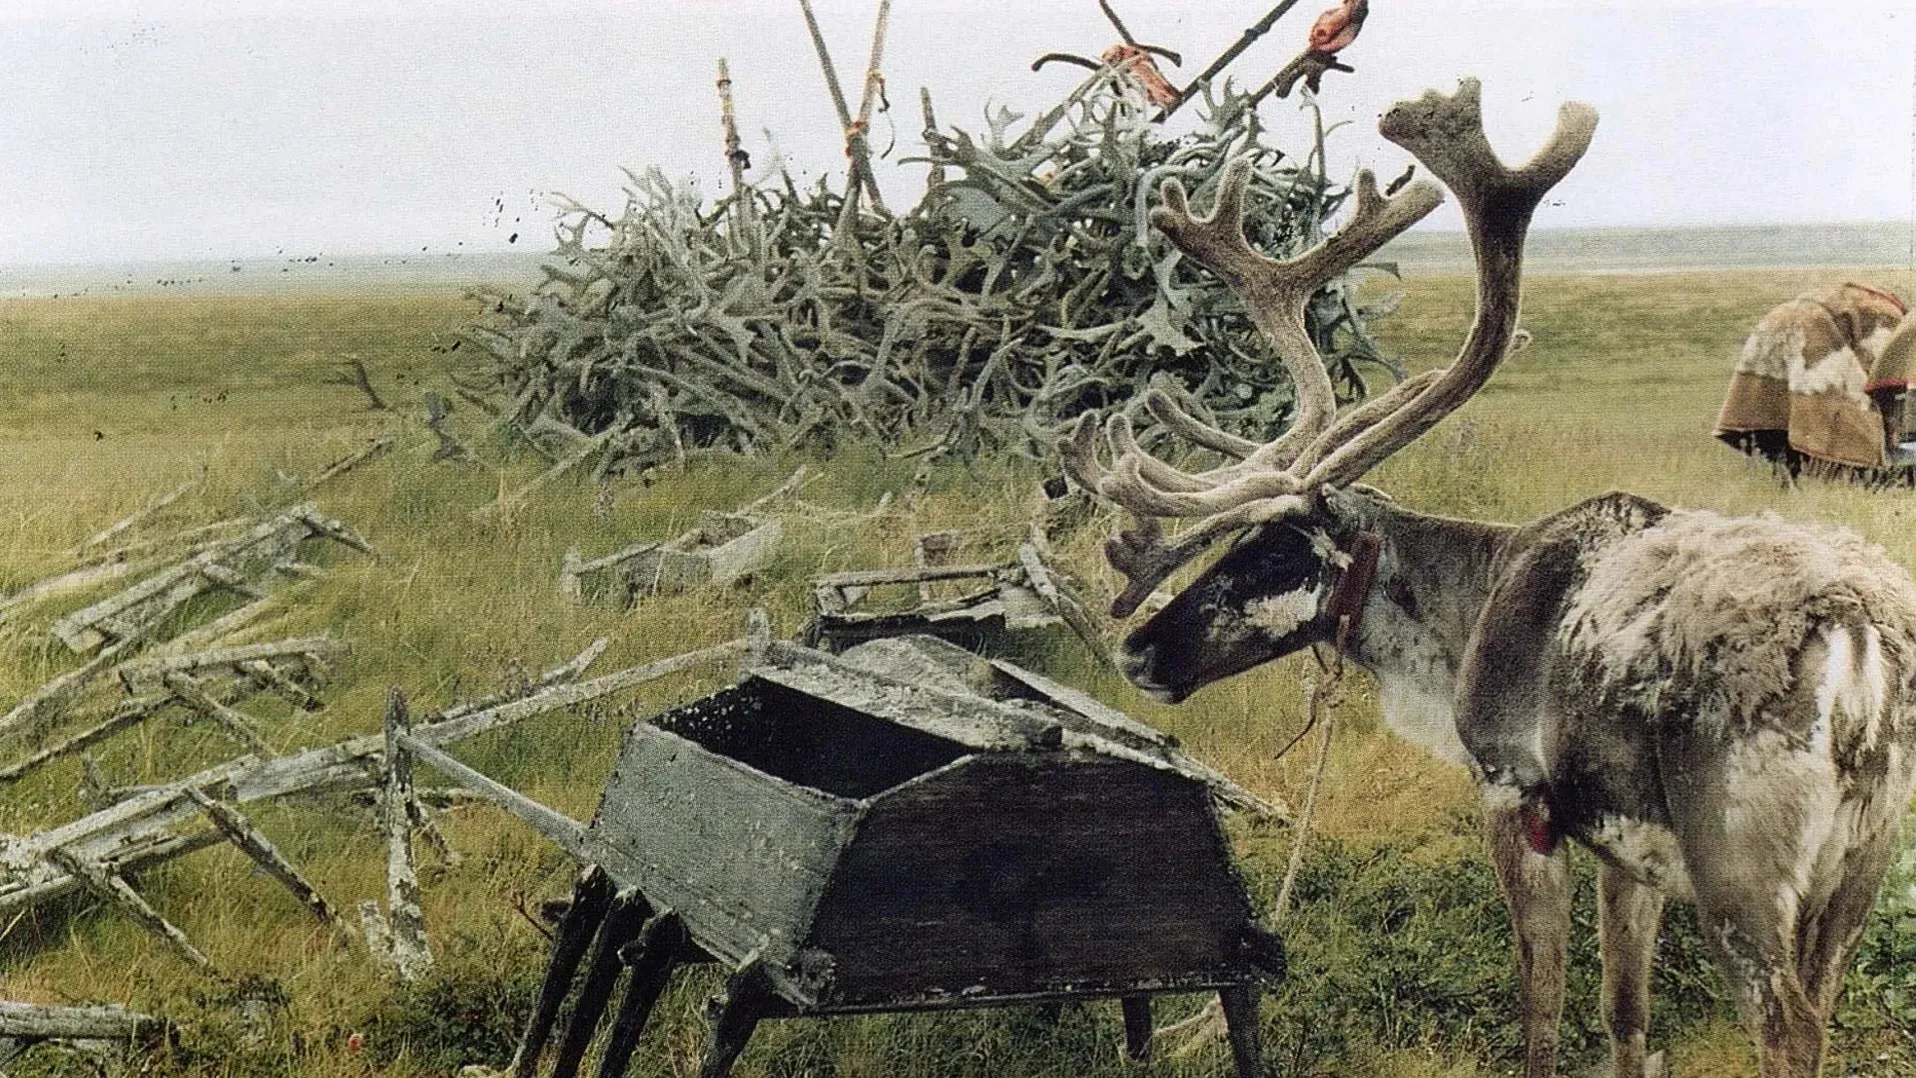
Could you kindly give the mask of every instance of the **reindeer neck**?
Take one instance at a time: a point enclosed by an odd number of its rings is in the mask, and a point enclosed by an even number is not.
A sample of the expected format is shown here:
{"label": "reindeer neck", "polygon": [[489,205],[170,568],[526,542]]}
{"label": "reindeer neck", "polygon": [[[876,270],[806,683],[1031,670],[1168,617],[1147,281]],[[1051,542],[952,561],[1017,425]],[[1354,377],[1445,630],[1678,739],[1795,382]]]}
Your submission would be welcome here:
{"label": "reindeer neck", "polygon": [[1514,526],[1426,515],[1384,504],[1366,525],[1384,539],[1379,567],[1349,656],[1378,678],[1387,723],[1399,734],[1460,765],[1468,760],[1454,728],[1454,702],[1459,668],[1466,644],[1491,591],[1495,560],[1518,529]]}

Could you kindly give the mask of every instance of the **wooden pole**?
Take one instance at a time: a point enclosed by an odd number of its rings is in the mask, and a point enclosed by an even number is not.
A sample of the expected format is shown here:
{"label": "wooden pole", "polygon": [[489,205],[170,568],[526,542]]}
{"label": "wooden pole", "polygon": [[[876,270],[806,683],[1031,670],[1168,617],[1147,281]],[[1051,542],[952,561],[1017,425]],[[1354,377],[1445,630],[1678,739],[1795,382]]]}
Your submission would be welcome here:
{"label": "wooden pole", "polygon": [[47,859],[80,880],[95,893],[119,906],[144,928],[168,944],[182,957],[195,966],[208,971],[213,968],[210,960],[192,944],[186,935],[143,900],[124,879],[77,854],[62,848],[47,851]]}
{"label": "wooden pole", "polygon": [[322,923],[335,926],[339,923],[338,915],[332,906],[318,891],[251,822],[231,806],[210,796],[200,789],[188,787],[185,793],[201,810],[215,827],[270,875],[279,881]]}
{"label": "wooden pole", "polygon": [[[932,100],[928,87],[921,87],[921,105],[927,142],[936,130],[936,123]],[[934,158],[927,173],[927,194],[934,192],[947,181],[944,166],[940,160]]]}
{"label": "wooden pole", "polygon": [[888,29],[891,0],[880,0],[857,121],[854,130],[859,145],[856,161],[874,209],[881,213],[888,213],[879,192],[870,160],[868,132],[874,104],[884,96],[884,81],[882,71],[883,58]]}
{"label": "wooden pole", "polygon": [[395,686],[389,692],[385,726],[386,772],[383,824],[387,846],[388,906],[393,964],[402,982],[413,982],[434,962],[427,940],[418,880],[411,846],[412,834],[410,803],[413,798],[412,755],[402,742],[412,727],[404,693]]}
{"label": "wooden pole", "polygon": [[[853,118],[810,1],[798,0],[822,68],[830,95],[846,137],[846,151],[851,160],[851,177],[845,196],[845,205],[851,208],[841,210],[839,228],[842,235],[856,213],[856,205],[861,191],[869,193],[876,209],[884,210],[870,165],[868,143]],[[884,0],[875,37],[879,52],[874,61],[882,57],[882,40],[888,20],[889,0]],[[861,113],[869,114],[865,103],[861,102]],[[868,70],[867,91],[869,97],[871,78]]]}
{"label": "wooden pole", "polygon": [[732,92],[732,81],[727,60],[722,56],[717,63],[717,89],[720,104],[724,152],[732,180],[730,216],[731,235],[736,236],[743,233],[750,249],[756,251],[757,239],[753,205],[745,186],[744,168],[747,155],[743,152],[736,122]]}
{"label": "wooden pole", "polygon": [[560,923],[553,950],[531,1018],[507,1072],[513,1078],[533,1078],[578,968],[603,920],[612,897],[612,881],[600,866],[589,863],[581,872],[574,887],[572,898]]}
{"label": "wooden pole", "polygon": [[1298,0],[1282,0],[1254,25],[1246,29],[1236,42],[1179,91],[1177,100],[1165,108],[1153,119],[1161,123],[1173,114],[1200,89],[1268,31],[1276,21],[1294,7]]}

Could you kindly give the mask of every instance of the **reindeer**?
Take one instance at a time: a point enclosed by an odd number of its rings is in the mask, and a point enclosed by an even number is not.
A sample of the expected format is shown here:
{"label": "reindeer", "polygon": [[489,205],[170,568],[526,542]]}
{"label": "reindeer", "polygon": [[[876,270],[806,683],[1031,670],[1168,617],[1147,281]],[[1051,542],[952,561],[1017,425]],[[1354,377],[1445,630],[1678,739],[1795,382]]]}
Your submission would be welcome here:
{"label": "reindeer", "polygon": [[[1123,415],[1103,426],[1112,464],[1100,463],[1096,420],[1086,416],[1060,447],[1074,483],[1129,511],[1134,523],[1106,545],[1109,562],[1130,579],[1112,613],[1127,618],[1174,570],[1229,536],[1228,550],[1124,641],[1121,662],[1133,683],[1169,701],[1286,653],[1335,641],[1377,678],[1386,719],[1397,732],[1472,770],[1481,790],[1489,847],[1516,931],[1527,1078],[1554,1074],[1571,898],[1563,839],[1579,841],[1600,858],[1603,1000],[1616,1078],[1644,1076],[1649,965],[1666,895],[1691,901],[1756,1046],[1765,1078],[1817,1075],[1831,1008],[1896,841],[1916,765],[1916,583],[1878,550],[1847,533],[1765,517],[1733,519],[1613,492],[1521,526],[1443,518],[1410,511],[1356,480],[1442,420],[1483,386],[1507,352],[1518,322],[1523,240],[1535,207],[1586,151],[1598,118],[1587,105],[1564,104],[1555,133],[1533,161],[1515,170],[1499,162],[1483,133],[1478,85],[1467,79],[1456,94],[1400,103],[1383,116],[1380,133],[1410,152],[1459,198],[1477,259],[1477,317],[1456,360],[1338,416],[1330,382],[1303,328],[1307,297],[1437,207],[1442,191],[1423,180],[1386,199],[1360,171],[1353,216],[1339,232],[1299,257],[1279,262],[1252,250],[1241,231],[1247,167],[1226,168],[1209,218],[1195,219],[1180,184],[1167,181],[1153,220],[1179,250],[1230,284],[1297,384],[1297,422],[1275,441],[1258,445],[1199,421],[1160,391],[1144,403],[1170,432],[1230,459],[1209,471],[1182,471],[1142,451]],[[1169,518],[1194,522],[1175,536],[1163,531]]]}

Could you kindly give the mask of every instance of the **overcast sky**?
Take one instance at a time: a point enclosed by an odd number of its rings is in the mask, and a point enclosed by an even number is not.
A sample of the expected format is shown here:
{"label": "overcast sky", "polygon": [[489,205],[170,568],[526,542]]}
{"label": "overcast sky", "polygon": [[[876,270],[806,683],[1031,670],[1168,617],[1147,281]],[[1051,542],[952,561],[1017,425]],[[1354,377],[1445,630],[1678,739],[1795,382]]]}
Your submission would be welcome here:
{"label": "overcast sky", "polygon": [[[838,129],[795,0],[386,0],[3,0],[0,28],[0,263],[547,248],[551,233],[550,191],[616,210],[624,167],[660,166],[717,193],[723,174],[712,74],[718,56],[729,57],[747,148],[758,166],[779,158],[807,176],[842,168]],[[1916,0],[1763,5],[1712,0],[1373,0],[1369,25],[1344,58],[1360,70],[1325,84],[1330,117],[1359,121],[1334,135],[1333,172],[1362,163],[1395,175],[1407,158],[1375,135],[1375,117],[1393,100],[1473,74],[1483,79],[1491,138],[1513,159],[1529,155],[1566,97],[1592,102],[1604,117],[1592,152],[1538,221],[1544,227],[1914,220],[1912,158],[1916,156]],[[1031,59],[1050,49],[1094,54],[1115,39],[1092,0],[895,0],[885,68],[895,114],[876,123],[874,141],[895,159],[920,153],[917,87],[931,87],[943,122],[977,129],[988,100],[1028,112],[1068,90],[1078,69],[1027,70]],[[1182,51],[1192,74],[1262,14],[1271,0],[1116,0],[1138,37]],[[877,0],[815,0],[837,64],[854,95]],[[1232,69],[1241,82],[1260,82],[1296,52],[1323,0],[1305,0]],[[921,187],[920,167],[882,164],[889,199],[907,205]],[[1303,144],[1303,118],[1293,102],[1264,107],[1281,144]],[[1431,225],[1456,227],[1446,210]]]}

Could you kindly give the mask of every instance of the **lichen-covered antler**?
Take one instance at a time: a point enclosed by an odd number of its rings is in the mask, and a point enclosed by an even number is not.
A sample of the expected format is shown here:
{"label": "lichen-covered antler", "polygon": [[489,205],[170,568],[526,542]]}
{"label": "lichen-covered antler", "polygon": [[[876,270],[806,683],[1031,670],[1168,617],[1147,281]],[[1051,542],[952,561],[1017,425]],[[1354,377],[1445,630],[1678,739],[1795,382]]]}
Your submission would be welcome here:
{"label": "lichen-covered antler", "polygon": [[[1573,168],[1589,146],[1598,117],[1582,104],[1564,104],[1554,136],[1530,162],[1514,170],[1498,160],[1482,129],[1479,83],[1465,79],[1455,95],[1429,94],[1389,110],[1379,132],[1411,153],[1457,196],[1476,252],[1478,317],[1452,366],[1409,379],[1386,394],[1338,418],[1329,376],[1305,329],[1304,312],[1312,294],[1434,210],[1443,198],[1435,184],[1419,180],[1392,197],[1381,195],[1369,171],[1357,174],[1355,212],[1344,228],[1308,252],[1289,260],[1274,260],[1252,249],[1243,232],[1243,202],[1250,169],[1237,161],[1225,173],[1210,217],[1194,217],[1181,184],[1168,181],[1152,220],[1180,250],[1219,276],[1233,289],[1292,377],[1298,401],[1296,420],[1282,436],[1261,445],[1229,434],[1188,414],[1167,395],[1154,390],[1144,402],[1161,423],[1178,436],[1233,459],[1210,471],[1183,472],[1141,450],[1125,417],[1115,415],[1104,427],[1113,465],[1099,464],[1095,420],[1087,415],[1059,448],[1067,473],[1077,484],[1132,512],[1136,523],[1106,546],[1108,559],[1131,580],[1112,608],[1115,616],[1128,616],[1167,575],[1223,535],[1303,508],[1305,492],[1351,483],[1425,432],[1481,388],[1509,349],[1520,309],[1522,247],[1530,220],[1543,196]],[[1190,518],[1198,522],[1174,537],[1164,536],[1164,518]]]}

